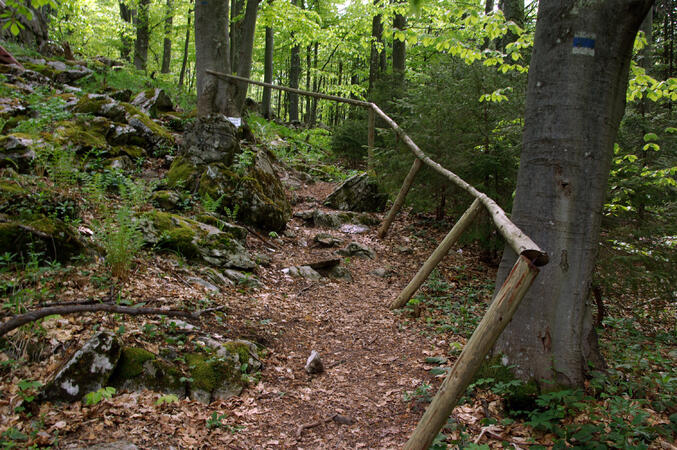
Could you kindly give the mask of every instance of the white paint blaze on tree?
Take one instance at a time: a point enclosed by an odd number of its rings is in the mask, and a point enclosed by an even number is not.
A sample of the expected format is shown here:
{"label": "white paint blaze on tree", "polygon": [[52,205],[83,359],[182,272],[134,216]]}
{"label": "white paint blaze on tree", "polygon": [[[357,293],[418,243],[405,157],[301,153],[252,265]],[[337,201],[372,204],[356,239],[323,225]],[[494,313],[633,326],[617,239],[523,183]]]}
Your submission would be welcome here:
{"label": "white paint blaze on tree", "polygon": [[[550,255],[550,264],[545,266],[494,350],[506,355],[508,363],[517,365],[517,375],[524,379],[551,380],[565,386],[582,385],[588,367],[604,364],[597,348],[597,339],[587,302],[598,244],[602,208],[617,130],[624,111],[629,66],[634,38],[653,0],[540,0],[534,47],[529,73],[523,146],[512,218],[517,225]],[[501,285],[516,257],[509,249],[505,251],[496,286]]]}

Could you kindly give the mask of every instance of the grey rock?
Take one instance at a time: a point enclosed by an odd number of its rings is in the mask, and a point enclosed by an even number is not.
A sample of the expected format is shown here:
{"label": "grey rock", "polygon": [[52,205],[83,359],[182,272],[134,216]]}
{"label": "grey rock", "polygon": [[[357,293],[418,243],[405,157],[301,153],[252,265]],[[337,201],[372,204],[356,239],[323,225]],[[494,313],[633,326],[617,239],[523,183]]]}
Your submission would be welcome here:
{"label": "grey rock", "polygon": [[216,286],[209,282],[201,278],[197,277],[190,277],[186,280],[191,284],[199,286],[205,289],[205,290],[217,293],[221,290]]}
{"label": "grey rock", "polygon": [[123,124],[115,124],[106,136],[108,142],[113,145],[143,145],[146,143],[144,139],[140,138],[135,128],[129,125]]}
{"label": "grey rock", "polygon": [[293,266],[281,270],[286,274],[293,277],[297,277],[304,278],[317,281],[322,278],[321,274],[316,271],[308,266]]}
{"label": "grey rock", "polygon": [[150,198],[151,203],[156,206],[166,211],[173,211],[178,209],[179,202],[181,201],[180,195],[176,192],[172,190],[164,190],[160,191],[157,191],[152,194]]}
{"label": "grey rock", "polygon": [[318,374],[324,372],[324,367],[318,352],[312,349],[310,356],[308,358],[304,367],[305,371],[309,374]]}
{"label": "grey rock", "polygon": [[105,443],[101,443],[86,447],[78,447],[74,450],[138,450],[139,447],[132,443],[128,441],[121,440],[119,441],[113,441]]}
{"label": "grey rock", "polygon": [[335,237],[330,234],[326,233],[322,233],[315,235],[313,239],[315,243],[322,247],[333,247],[342,245],[344,241],[342,238]]}
{"label": "grey rock", "polygon": [[131,104],[139,108],[147,114],[154,118],[157,117],[158,113],[172,111],[174,108],[173,103],[170,98],[164,90],[157,88],[144,91],[140,93],[132,100]]}
{"label": "grey rock", "polygon": [[338,254],[345,256],[355,256],[367,258],[374,259],[376,256],[375,252],[371,249],[357,242],[350,242],[346,247],[342,249],[337,251]]}
{"label": "grey rock", "polygon": [[359,213],[348,211],[323,211],[319,209],[297,211],[294,216],[302,219],[308,222],[312,222],[314,226],[319,227],[338,229],[339,228],[342,230],[348,223],[353,227],[358,227],[359,232],[367,231],[369,229],[361,226],[364,224],[369,225],[377,223],[377,220],[365,213]]}
{"label": "grey rock", "polygon": [[222,163],[229,167],[232,163],[235,155],[241,152],[236,128],[222,115],[212,115],[204,118],[199,118],[192,123],[183,135],[183,142],[180,149],[180,154],[188,158],[193,165],[207,165],[213,163]]}
{"label": "grey rock", "polygon": [[260,283],[258,279],[250,274],[230,269],[224,269],[223,272],[224,276],[232,281],[236,284],[241,285],[245,285],[249,287],[260,287]]}
{"label": "grey rock", "polygon": [[340,227],[339,231],[349,234],[360,234],[365,233],[369,231],[368,227],[363,225],[349,224],[345,224]]}
{"label": "grey rock", "polygon": [[[186,384],[181,379],[183,375],[177,368],[142,348],[127,347],[122,349],[120,357],[115,369],[108,382],[112,386],[119,390],[135,391],[150,390],[184,397],[186,393]],[[190,324],[182,323],[187,326]]]}
{"label": "grey rock", "polygon": [[353,280],[352,276],[350,272],[346,267],[340,266],[335,266],[326,271],[326,276],[333,279],[338,279],[347,281],[351,281]]}
{"label": "grey rock", "polygon": [[20,172],[27,172],[32,166],[33,162],[36,158],[36,154],[33,148],[44,144],[42,141],[17,135],[9,135],[0,137],[0,167],[11,167]]}
{"label": "grey rock", "polygon": [[81,400],[87,393],[93,392],[105,387],[118,361],[121,351],[120,343],[114,334],[106,331],[101,331],[92,336],[58,371],[46,385],[40,396],[40,400],[53,401],[64,401],[68,402]]}
{"label": "grey rock", "polygon": [[106,160],[106,166],[111,169],[116,170],[125,171],[130,170],[134,168],[134,164],[131,160],[128,155],[124,155],[116,157]]}
{"label": "grey rock", "polygon": [[28,109],[23,103],[20,99],[12,97],[2,97],[0,100],[0,118],[7,118],[26,114],[28,113]]}
{"label": "grey rock", "polygon": [[413,254],[413,250],[411,247],[403,246],[397,246],[395,249],[398,253],[403,254]]}
{"label": "grey rock", "polygon": [[317,271],[323,270],[327,270],[339,265],[342,259],[339,258],[325,258],[306,264],[306,265]]}
{"label": "grey rock", "polygon": [[325,200],[324,205],[335,209],[347,211],[351,211],[374,212],[383,210],[387,200],[387,195],[381,192],[375,179],[366,173],[353,176],[347,179],[330,194]]}

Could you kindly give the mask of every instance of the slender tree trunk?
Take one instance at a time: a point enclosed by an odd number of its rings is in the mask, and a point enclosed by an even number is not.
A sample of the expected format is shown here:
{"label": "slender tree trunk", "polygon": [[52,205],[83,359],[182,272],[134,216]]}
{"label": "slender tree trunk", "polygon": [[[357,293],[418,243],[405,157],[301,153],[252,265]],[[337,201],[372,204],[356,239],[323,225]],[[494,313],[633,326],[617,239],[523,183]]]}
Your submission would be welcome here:
{"label": "slender tree trunk", "polygon": [[[381,75],[380,64],[380,55],[383,51],[383,44],[382,39],[383,27],[381,14],[377,14],[372,19],[371,45],[370,54],[369,77],[369,95],[372,95],[375,84],[379,79]],[[374,5],[378,7],[379,0],[374,0]]]}
{"label": "slender tree trunk", "polygon": [[136,69],[145,71],[147,67],[148,48],[150,35],[149,20],[149,14],[150,0],[139,0],[139,6],[136,21],[136,39],[134,47],[134,64]]}
{"label": "slender tree trunk", "polygon": [[[513,222],[550,255],[550,263],[545,266],[494,349],[505,355],[504,362],[516,365],[516,374],[524,379],[549,380],[564,386],[582,386],[588,367],[603,364],[598,348],[590,308],[586,305],[598,243],[602,208],[617,129],[624,111],[629,66],[634,37],[653,0],[620,0],[612,2],[595,1],[582,3],[576,0],[540,0],[534,48],[530,66],[522,153],[512,216]],[[513,251],[505,250],[495,285],[500,286],[515,258]]]}
{"label": "slender tree trunk", "polygon": [[[121,58],[127,61],[131,61],[131,56],[133,40],[128,36],[125,29],[123,29],[120,35],[121,43],[120,52]],[[119,2],[119,7],[121,19],[125,22],[131,24],[133,23],[135,19],[136,11],[130,8],[127,4],[123,2]]]}
{"label": "slender tree trunk", "polygon": [[[309,123],[311,127],[316,125],[317,117],[317,98],[312,98],[310,117]],[[313,67],[316,71],[318,63],[318,50],[319,44],[316,42],[314,45],[313,63]],[[313,92],[319,92],[318,74],[315,72],[313,79]]]}
{"label": "slender tree trunk", "polygon": [[164,27],[163,55],[161,69],[161,73],[169,73],[170,71],[172,41],[173,23],[173,0],[167,0],[166,5],[166,15]]}
{"label": "slender tree trunk", "polygon": [[[311,75],[312,53],[312,43],[306,47],[306,74],[305,87],[306,91],[311,91]],[[308,126],[310,123],[311,98],[311,96],[306,97],[305,106],[304,121]]]}
{"label": "slender tree trunk", "polygon": [[[273,77],[274,38],[274,30],[270,27],[265,27],[265,44],[264,67],[264,82],[268,83],[272,83]],[[271,88],[264,88],[262,102],[262,114],[267,119],[271,119]]]}
{"label": "slender tree trunk", "polygon": [[489,13],[493,12],[494,4],[494,0],[486,0],[485,5],[485,13],[487,14],[491,14]]}
{"label": "slender tree trunk", "polygon": [[178,86],[183,87],[184,79],[188,57],[188,52],[190,39],[191,21],[191,17],[193,12],[193,8],[189,8],[187,15],[187,23],[185,39],[184,43],[184,47],[182,63],[179,79]]}
{"label": "slender tree trunk", "polygon": [[[256,22],[259,0],[247,0],[245,14],[244,18],[241,22],[242,26],[240,30],[240,46],[238,50],[238,58],[237,75],[244,78],[249,78],[251,73],[251,69]],[[248,86],[247,82],[238,82],[236,85],[236,93],[233,100],[235,107],[238,112],[242,111],[247,94]]]}
{"label": "slender tree trunk", "polygon": [[[394,90],[396,93],[402,89],[404,84],[406,56],[406,44],[404,40],[394,39],[393,42],[393,50],[392,55]],[[406,19],[402,14],[396,13],[394,18],[393,27],[397,30],[405,31],[406,27]]]}
{"label": "slender tree trunk", "polygon": [[[521,27],[524,27],[524,0],[499,0],[499,6],[503,13],[506,20],[511,21]],[[505,49],[506,45],[516,40],[518,36],[510,31],[501,39],[501,49]]]}
{"label": "slender tree trunk", "polygon": [[[296,44],[291,48],[290,61],[289,82],[289,86],[293,88],[298,88],[301,69],[300,54],[300,46]],[[299,121],[298,100],[298,94],[292,93],[288,93],[289,105],[289,122],[295,122]]]}

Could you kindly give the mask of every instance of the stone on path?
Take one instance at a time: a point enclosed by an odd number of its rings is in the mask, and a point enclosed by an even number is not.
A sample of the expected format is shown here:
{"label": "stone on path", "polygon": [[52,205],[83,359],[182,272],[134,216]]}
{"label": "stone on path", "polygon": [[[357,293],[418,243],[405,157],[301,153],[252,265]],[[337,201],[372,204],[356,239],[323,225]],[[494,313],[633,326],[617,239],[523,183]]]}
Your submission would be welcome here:
{"label": "stone on path", "polygon": [[307,360],[304,368],[307,373],[312,375],[313,374],[318,374],[324,372],[324,367],[318,352],[314,350],[312,350],[310,355]]}
{"label": "stone on path", "polygon": [[337,251],[338,254],[345,256],[355,256],[367,258],[374,259],[376,256],[375,252],[371,249],[357,242],[350,242],[346,247],[342,249]]}
{"label": "stone on path", "polygon": [[353,176],[347,179],[330,194],[325,200],[324,205],[335,209],[347,211],[351,211],[374,212],[383,210],[387,200],[387,195],[381,192],[375,179],[366,173]]}

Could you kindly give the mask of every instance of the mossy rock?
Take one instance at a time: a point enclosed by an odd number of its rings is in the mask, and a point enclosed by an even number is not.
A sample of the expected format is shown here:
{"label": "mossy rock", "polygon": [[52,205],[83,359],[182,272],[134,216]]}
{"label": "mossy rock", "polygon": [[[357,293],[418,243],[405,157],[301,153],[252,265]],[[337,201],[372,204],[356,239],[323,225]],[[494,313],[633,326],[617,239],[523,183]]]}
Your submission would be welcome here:
{"label": "mossy rock", "polygon": [[43,254],[46,260],[56,260],[62,262],[67,262],[73,257],[86,252],[87,246],[81,239],[77,231],[59,219],[37,215],[28,220],[0,222],[0,253],[14,253],[25,259],[29,257],[29,252]]}
{"label": "mossy rock", "polygon": [[112,148],[111,154],[115,156],[124,155],[122,154],[126,155],[134,160],[146,157],[146,150],[143,148],[136,145],[122,145],[120,146],[116,146]]}
{"label": "mossy rock", "polygon": [[92,121],[79,123],[75,121],[59,122],[53,135],[53,140],[58,144],[72,147],[78,154],[83,154],[95,149],[100,150],[108,150],[110,147],[106,139],[106,131],[103,130],[103,123]]}
{"label": "mossy rock", "polygon": [[241,375],[239,362],[236,360],[237,356],[230,355],[230,356],[207,358],[205,355],[197,353],[186,354],[186,361],[189,367],[190,375],[192,381],[190,384],[190,397],[195,400],[205,403],[209,403],[212,399],[224,400],[240,394],[244,386]]}
{"label": "mossy rock", "polygon": [[142,136],[154,144],[175,145],[175,140],[173,135],[165,128],[154,121],[146,114],[138,108],[129,103],[121,102],[120,105],[126,112],[126,122],[142,134]]}
{"label": "mossy rock", "polygon": [[195,258],[199,255],[199,249],[197,243],[199,237],[195,229],[190,220],[177,215],[159,211],[152,211],[145,214],[145,218],[149,219],[150,223],[154,229],[146,232],[145,241],[155,245],[159,248],[176,251],[185,257],[190,259]]}
{"label": "mossy rock", "polygon": [[153,193],[150,199],[151,203],[157,207],[166,211],[174,211],[179,209],[179,205],[181,201],[181,196],[176,192],[172,190],[161,190]]}
{"label": "mossy rock", "polygon": [[176,368],[158,358],[152,353],[142,348],[134,347],[124,347],[115,369],[110,379],[110,385],[120,390],[138,391],[143,390],[148,390],[181,396],[186,396],[186,388],[185,383],[181,381],[182,373]]}
{"label": "mossy rock", "polygon": [[23,178],[17,174],[16,179],[0,178],[0,213],[12,216],[12,220],[31,220],[37,215],[52,217],[65,221],[72,220],[78,218],[80,212],[78,199],[76,198],[48,188],[26,187],[21,186],[18,182],[28,183],[29,178]]}
{"label": "mossy rock", "polygon": [[167,185],[171,188],[182,187],[194,191],[203,170],[190,161],[189,158],[183,156],[179,156],[174,159],[167,174]]}
{"label": "mossy rock", "polygon": [[117,102],[109,96],[100,94],[85,94],[73,107],[73,112],[77,113],[88,114],[104,117],[116,122],[124,122],[126,119],[126,110]]}
{"label": "mossy rock", "polygon": [[30,62],[23,62],[23,66],[28,69],[39,73],[42,75],[52,79],[57,75],[58,71],[51,67],[45,64],[34,63]]}

